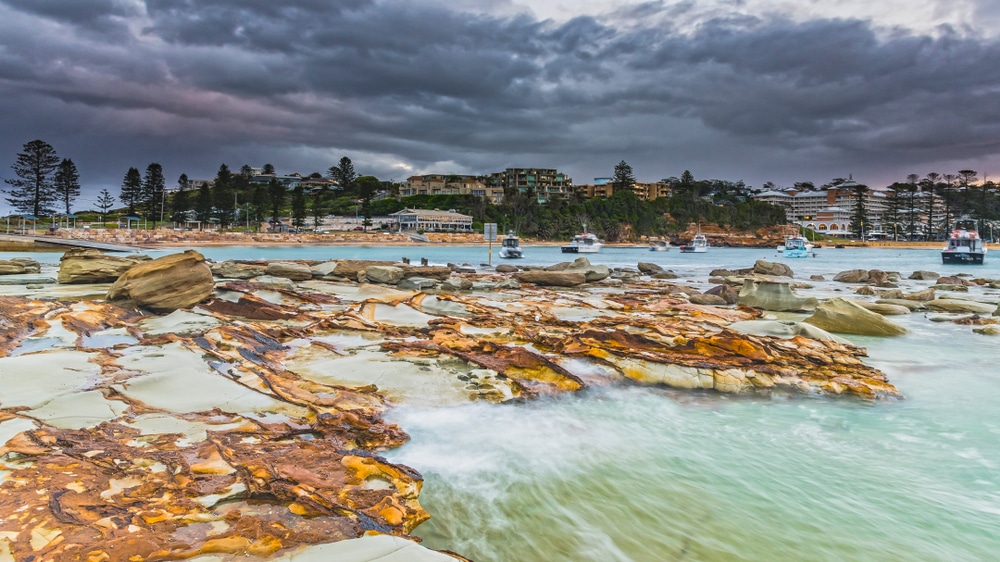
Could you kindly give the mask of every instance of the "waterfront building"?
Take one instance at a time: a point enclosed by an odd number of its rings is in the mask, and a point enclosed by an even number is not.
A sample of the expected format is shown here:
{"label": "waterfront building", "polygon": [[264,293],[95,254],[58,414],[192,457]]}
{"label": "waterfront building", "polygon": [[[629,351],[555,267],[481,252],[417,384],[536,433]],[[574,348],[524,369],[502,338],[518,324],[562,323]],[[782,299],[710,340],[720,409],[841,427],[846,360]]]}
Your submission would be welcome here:
{"label": "waterfront building", "polygon": [[399,231],[436,231],[459,232],[472,232],[472,217],[458,212],[452,209],[446,211],[417,209],[405,209],[389,215],[395,219]]}

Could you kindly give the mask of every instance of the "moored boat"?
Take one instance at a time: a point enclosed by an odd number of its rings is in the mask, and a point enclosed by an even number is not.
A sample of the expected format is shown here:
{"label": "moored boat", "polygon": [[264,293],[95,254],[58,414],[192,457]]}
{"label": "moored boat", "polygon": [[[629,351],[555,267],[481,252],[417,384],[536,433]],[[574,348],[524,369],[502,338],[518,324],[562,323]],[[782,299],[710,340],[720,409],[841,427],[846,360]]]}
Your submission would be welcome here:
{"label": "moored boat", "polygon": [[810,251],[812,247],[804,237],[798,236],[786,238],[784,246],[783,255],[789,258],[801,258],[808,257],[812,254]]}
{"label": "moored boat", "polygon": [[694,236],[691,243],[680,246],[680,251],[684,253],[706,253],[709,246],[706,235],[699,233]]}
{"label": "moored boat", "polygon": [[523,250],[519,243],[519,238],[515,235],[513,231],[509,231],[507,236],[503,239],[501,248],[499,254],[500,258],[513,259],[523,258]]}
{"label": "moored boat", "polygon": [[569,244],[561,247],[562,253],[598,253],[603,245],[600,241],[597,236],[586,231],[586,225],[584,225],[584,232],[574,236]]}
{"label": "moored boat", "polygon": [[956,221],[955,227],[952,231],[942,252],[942,263],[947,264],[983,264],[987,249],[985,244],[978,232],[976,221],[968,218],[963,218]]}
{"label": "moored boat", "polygon": [[650,246],[650,251],[659,251],[657,252],[669,251],[670,247],[666,241],[660,241],[652,242]]}

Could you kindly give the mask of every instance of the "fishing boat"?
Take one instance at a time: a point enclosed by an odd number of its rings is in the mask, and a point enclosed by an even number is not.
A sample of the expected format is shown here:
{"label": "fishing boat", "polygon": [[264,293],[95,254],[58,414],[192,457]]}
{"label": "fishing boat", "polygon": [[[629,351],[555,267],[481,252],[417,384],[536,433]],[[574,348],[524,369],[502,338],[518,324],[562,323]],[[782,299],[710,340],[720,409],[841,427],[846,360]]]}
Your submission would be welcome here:
{"label": "fishing boat", "polygon": [[600,241],[597,236],[586,231],[586,225],[584,225],[583,232],[574,236],[569,244],[561,247],[562,253],[598,253],[603,245]]}
{"label": "fishing boat", "polygon": [[810,251],[812,247],[804,237],[798,236],[786,238],[783,252],[783,256],[789,258],[804,258],[812,255]]}
{"label": "fishing boat", "polygon": [[707,238],[704,234],[698,233],[693,238],[691,243],[680,246],[679,250],[684,253],[706,253],[709,246]]}
{"label": "fishing boat", "polygon": [[963,218],[957,220],[953,229],[942,252],[942,260],[944,264],[983,264],[987,249],[982,239],[979,235],[976,220]]}
{"label": "fishing boat", "polygon": [[669,251],[670,247],[666,241],[658,241],[651,243],[649,250],[651,251],[662,252]]}
{"label": "fishing boat", "polygon": [[514,259],[523,258],[523,251],[519,243],[519,238],[515,235],[513,231],[509,231],[507,236],[503,239],[499,255],[501,258],[510,259]]}

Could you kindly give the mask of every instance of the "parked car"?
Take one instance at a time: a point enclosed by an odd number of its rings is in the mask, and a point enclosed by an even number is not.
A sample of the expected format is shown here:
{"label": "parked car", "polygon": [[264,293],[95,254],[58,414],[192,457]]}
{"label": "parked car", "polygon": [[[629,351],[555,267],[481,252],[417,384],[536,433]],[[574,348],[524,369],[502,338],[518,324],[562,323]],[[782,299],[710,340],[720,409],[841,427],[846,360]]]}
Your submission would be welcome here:
{"label": "parked car", "polygon": [[361,226],[359,226],[352,229],[355,231],[362,231],[365,229]]}

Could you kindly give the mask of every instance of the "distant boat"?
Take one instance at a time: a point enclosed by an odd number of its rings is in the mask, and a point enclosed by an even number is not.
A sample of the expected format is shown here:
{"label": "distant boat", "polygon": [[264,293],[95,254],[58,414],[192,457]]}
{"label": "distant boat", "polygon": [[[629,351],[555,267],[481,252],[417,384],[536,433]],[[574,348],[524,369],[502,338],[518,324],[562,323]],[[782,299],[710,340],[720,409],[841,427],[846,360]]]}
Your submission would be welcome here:
{"label": "distant boat", "polygon": [[684,253],[706,253],[709,246],[706,235],[699,233],[694,236],[692,243],[680,246],[679,250]]}
{"label": "distant boat", "polygon": [[586,232],[584,232],[573,237],[569,244],[561,247],[562,253],[598,253],[603,245],[595,234]]}
{"label": "distant boat", "polygon": [[812,255],[810,251],[812,246],[804,237],[798,236],[786,238],[783,253],[784,257],[791,258],[804,258]]}
{"label": "distant boat", "polygon": [[983,264],[987,249],[982,239],[979,235],[976,220],[963,218],[956,221],[955,227],[951,233],[946,245],[942,252],[942,260],[944,264]]}
{"label": "distant boat", "polygon": [[650,246],[650,251],[655,251],[662,252],[669,251],[670,247],[666,241],[655,241]]}
{"label": "distant boat", "polygon": [[513,259],[523,258],[523,251],[519,243],[519,238],[515,235],[513,231],[509,231],[507,236],[503,239],[501,248],[499,254],[500,258]]}

